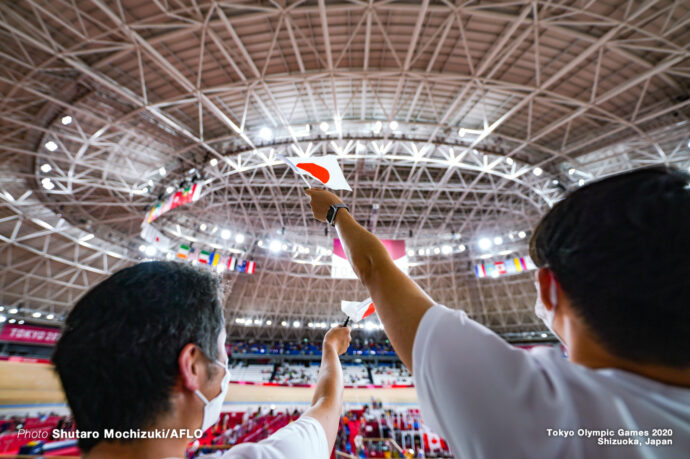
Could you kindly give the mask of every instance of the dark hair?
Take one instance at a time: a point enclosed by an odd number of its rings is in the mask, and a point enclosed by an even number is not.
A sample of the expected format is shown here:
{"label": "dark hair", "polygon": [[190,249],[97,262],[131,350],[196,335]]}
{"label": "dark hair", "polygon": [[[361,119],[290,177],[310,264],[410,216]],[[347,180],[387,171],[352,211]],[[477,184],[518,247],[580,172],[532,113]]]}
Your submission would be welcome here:
{"label": "dark hair", "polygon": [[100,439],[79,439],[79,447],[86,453],[104,438],[104,429],[124,430],[150,428],[158,416],[170,409],[170,393],[178,378],[178,356],[183,347],[189,343],[197,344],[209,359],[218,359],[217,339],[224,325],[218,280],[209,273],[176,262],[146,262],[119,271],[89,291],[73,308],[66,320],[64,330],[52,357],[60,378],[78,430],[99,432]]}
{"label": "dark hair", "polygon": [[530,240],[530,255],[537,266],[551,268],[569,298],[575,311],[607,350],[617,356],[634,362],[655,364],[672,367],[687,367],[690,363],[688,341],[690,334],[690,175],[668,167],[651,167],[613,176],[582,187],[557,204],[542,218]]}

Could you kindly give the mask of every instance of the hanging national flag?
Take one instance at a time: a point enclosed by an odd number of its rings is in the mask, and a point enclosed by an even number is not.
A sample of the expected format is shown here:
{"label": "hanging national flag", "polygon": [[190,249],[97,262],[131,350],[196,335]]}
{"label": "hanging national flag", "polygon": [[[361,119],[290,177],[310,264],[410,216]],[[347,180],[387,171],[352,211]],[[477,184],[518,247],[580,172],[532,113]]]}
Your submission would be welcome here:
{"label": "hanging national flag", "polygon": [[374,304],[370,298],[360,302],[341,301],[341,310],[349,317],[351,321],[356,323],[371,315],[375,312],[375,308]]}
{"label": "hanging national flag", "polygon": [[352,191],[343,174],[335,155],[330,155],[319,157],[310,157],[306,158],[300,157],[287,157],[280,155],[276,155],[277,158],[287,163],[297,174],[309,176],[317,180],[330,189]]}
{"label": "hanging national flag", "polygon": [[227,270],[232,271],[234,271],[237,264],[237,258],[235,257],[229,257],[227,264]]}
{"label": "hanging national flag", "polygon": [[246,272],[246,268],[247,260],[238,260],[237,265],[236,263],[235,271],[240,272]]}
{"label": "hanging national flag", "polygon": [[199,254],[198,260],[200,263],[209,264],[210,257],[211,253],[205,250],[201,250]]}
{"label": "hanging national flag", "polygon": [[215,253],[211,253],[209,260],[209,265],[211,265],[215,267],[218,265],[220,259],[220,255],[219,254],[214,252]]}
{"label": "hanging national flag", "polygon": [[177,257],[181,259],[187,259],[190,251],[190,247],[186,245],[183,244],[179,246],[177,253]]}
{"label": "hanging national flag", "polygon": [[151,225],[147,223],[142,223],[142,229],[140,234],[143,240],[149,243],[158,249],[162,251],[168,250],[170,246],[172,241],[162,233]]}
{"label": "hanging national flag", "polygon": [[246,273],[250,274],[254,274],[255,270],[255,262],[251,261],[249,261],[247,267]]}
{"label": "hanging national flag", "polygon": [[165,213],[181,205],[199,200],[201,189],[201,183],[194,183],[172,193],[163,200],[154,204],[146,214],[144,221],[146,223],[150,223]]}

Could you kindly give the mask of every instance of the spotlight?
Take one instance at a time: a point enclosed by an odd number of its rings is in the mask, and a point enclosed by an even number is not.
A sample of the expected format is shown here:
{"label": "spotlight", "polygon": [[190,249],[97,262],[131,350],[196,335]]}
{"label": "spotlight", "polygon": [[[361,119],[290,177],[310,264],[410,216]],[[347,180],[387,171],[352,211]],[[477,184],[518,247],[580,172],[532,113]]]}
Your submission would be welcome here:
{"label": "spotlight", "polygon": [[463,244],[461,244],[458,248],[460,252],[464,252],[466,249],[465,245]]}
{"label": "spotlight", "polygon": [[158,172],[160,176],[164,176],[166,175],[166,171],[165,167],[160,167],[158,170]]}
{"label": "spotlight", "polygon": [[51,152],[57,150],[58,146],[55,142],[51,140],[45,143],[45,148]]}
{"label": "spotlight", "polygon": [[498,236],[494,238],[493,241],[495,245],[500,245],[504,242],[503,241],[502,237]]}
{"label": "spotlight", "polygon": [[264,244],[263,240],[259,240],[257,243],[257,244],[259,247],[263,247],[264,245]]}
{"label": "spotlight", "polygon": [[572,175],[576,172],[574,168],[570,168],[568,171],[569,176],[570,175]]}
{"label": "spotlight", "polygon": [[139,246],[139,251],[143,253],[146,252],[146,246],[142,244],[142,245]]}
{"label": "spotlight", "polygon": [[287,327],[288,326],[288,322],[286,321],[282,321],[281,324],[283,327]]}
{"label": "spotlight", "polygon": [[41,317],[41,313],[39,312],[34,312],[32,315],[32,317],[36,318],[40,318]]}
{"label": "spotlight", "polygon": [[17,321],[14,319],[9,319],[8,323],[9,322],[11,324],[15,323]]}
{"label": "spotlight", "polygon": [[407,253],[409,257],[414,256],[415,253],[414,250],[410,249],[410,251],[409,249]]}
{"label": "spotlight", "polygon": [[419,249],[418,251],[418,255],[424,255],[424,249]]}
{"label": "spotlight", "polygon": [[61,122],[63,125],[67,125],[71,124],[73,120],[71,116],[67,115],[62,117]]}
{"label": "spotlight", "polygon": [[7,311],[11,314],[16,314],[18,311],[18,309],[16,308],[12,308]]}
{"label": "spotlight", "polygon": [[449,245],[444,245],[441,250],[443,254],[447,255],[451,253],[452,251],[452,247]]}
{"label": "spotlight", "polygon": [[40,166],[40,170],[44,173],[48,173],[52,170],[52,166],[50,164],[46,163],[45,163]]}
{"label": "spotlight", "polygon": [[322,121],[319,125],[320,128],[322,132],[327,132],[329,128],[329,124],[325,121]]}
{"label": "spotlight", "polygon": [[212,158],[209,163],[210,165],[214,167],[217,166],[218,162],[219,161],[215,158]]}
{"label": "spotlight", "polygon": [[156,253],[156,249],[154,246],[150,245],[151,246],[146,247],[146,255],[149,257],[153,257]]}
{"label": "spotlight", "polygon": [[273,138],[273,134],[272,130],[268,127],[265,127],[265,126],[260,129],[259,134],[260,138],[265,141],[269,141]]}
{"label": "spotlight", "polygon": [[537,167],[536,166],[533,170],[533,174],[536,176],[538,176],[542,175],[543,171],[541,168]]}
{"label": "spotlight", "polygon": [[46,319],[51,320],[55,319],[54,318],[54,314],[50,313],[52,314],[48,314],[46,317]]}
{"label": "spotlight", "polygon": [[240,244],[244,242],[245,238],[244,234],[238,233],[235,238],[236,243]]}
{"label": "spotlight", "polygon": [[169,194],[173,193],[174,189],[174,187],[173,186],[170,186],[166,187],[166,193]]}
{"label": "spotlight", "polygon": [[295,320],[292,324],[294,328],[298,328],[302,325],[301,324],[299,321]]}
{"label": "spotlight", "polygon": [[488,250],[491,246],[492,244],[490,239],[486,238],[481,238],[479,241],[479,245],[480,249],[484,250]]}
{"label": "spotlight", "polygon": [[208,226],[204,223],[203,222],[200,226],[200,230],[202,231],[206,231],[207,227]]}
{"label": "spotlight", "polygon": [[45,189],[50,190],[54,189],[55,185],[54,184],[49,178],[44,178],[40,181],[42,185]]}
{"label": "spotlight", "polygon": [[225,229],[223,229],[220,234],[222,239],[226,240],[230,238],[231,234],[231,233],[229,230]]}
{"label": "spotlight", "polygon": [[518,237],[521,239],[523,239],[527,236],[526,235],[525,231],[521,231],[518,233]]}
{"label": "spotlight", "polygon": [[458,132],[458,134],[461,138],[465,136],[466,134],[466,130],[464,128],[460,128]]}
{"label": "spotlight", "polygon": [[268,326],[272,325],[272,321],[270,319],[266,321],[266,325]]}
{"label": "spotlight", "polygon": [[244,323],[244,319],[242,318],[235,318],[235,323],[242,324]]}
{"label": "spotlight", "polygon": [[584,179],[580,179],[578,182],[579,187],[580,186],[583,186],[585,184],[585,180]]}
{"label": "spotlight", "polygon": [[305,130],[306,134],[309,134],[311,130],[311,126],[310,124],[306,124],[305,126]]}
{"label": "spotlight", "polygon": [[505,160],[508,165],[512,165],[514,162],[515,161],[511,158],[509,157],[508,156]]}
{"label": "spotlight", "polygon": [[270,251],[275,252],[279,252],[281,249],[281,245],[280,241],[276,240],[272,240],[274,241],[271,241],[269,248]]}
{"label": "spotlight", "polygon": [[396,121],[394,120],[389,123],[389,125],[390,129],[394,131],[398,129],[399,127],[399,123]]}
{"label": "spotlight", "polygon": [[7,319],[6,320],[6,316],[2,315],[0,315],[0,323],[4,323]]}
{"label": "spotlight", "polygon": [[18,324],[20,324],[20,325],[25,323],[25,321],[24,320],[20,320],[19,319]]}
{"label": "spotlight", "polygon": [[261,325],[263,321],[260,319],[254,319],[254,324],[257,325]]}
{"label": "spotlight", "polygon": [[441,252],[440,248],[436,247],[434,249],[434,254],[437,254],[437,256],[440,252],[441,254]]}
{"label": "spotlight", "polygon": [[376,134],[380,133],[383,127],[383,125],[381,121],[376,121],[373,128],[374,133]]}

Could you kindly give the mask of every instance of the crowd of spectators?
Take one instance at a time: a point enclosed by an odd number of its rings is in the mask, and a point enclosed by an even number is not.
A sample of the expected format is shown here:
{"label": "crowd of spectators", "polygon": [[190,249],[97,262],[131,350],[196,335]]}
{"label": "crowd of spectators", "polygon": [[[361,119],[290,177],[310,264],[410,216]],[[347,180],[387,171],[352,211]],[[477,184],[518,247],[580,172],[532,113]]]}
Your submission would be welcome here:
{"label": "crowd of spectators", "polygon": [[[321,356],[321,341],[311,341],[305,338],[304,340],[291,342],[279,341],[234,341],[229,343],[228,350],[232,355],[243,354],[261,355],[310,356]],[[353,339],[347,352],[346,355],[357,356],[394,356],[396,355],[389,341],[377,341],[369,339]]]}

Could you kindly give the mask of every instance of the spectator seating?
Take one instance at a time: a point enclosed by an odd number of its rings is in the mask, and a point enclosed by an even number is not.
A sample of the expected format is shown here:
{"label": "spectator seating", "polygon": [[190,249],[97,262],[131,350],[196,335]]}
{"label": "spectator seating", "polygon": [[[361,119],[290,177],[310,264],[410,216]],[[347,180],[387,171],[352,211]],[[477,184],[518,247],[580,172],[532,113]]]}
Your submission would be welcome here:
{"label": "spectator seating", "polygon": [[230,371],[231,375],[230,374],[231,381],[238,382],[238,381],[245,382],[269,382],[273,371],[273,364],[256,365],[256,364],[245,365],[241,363],[231,367]]}

